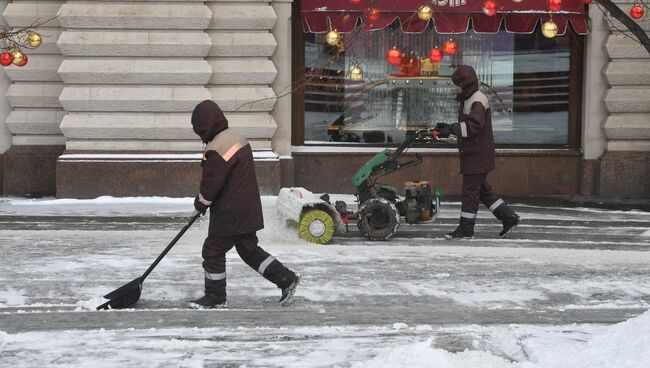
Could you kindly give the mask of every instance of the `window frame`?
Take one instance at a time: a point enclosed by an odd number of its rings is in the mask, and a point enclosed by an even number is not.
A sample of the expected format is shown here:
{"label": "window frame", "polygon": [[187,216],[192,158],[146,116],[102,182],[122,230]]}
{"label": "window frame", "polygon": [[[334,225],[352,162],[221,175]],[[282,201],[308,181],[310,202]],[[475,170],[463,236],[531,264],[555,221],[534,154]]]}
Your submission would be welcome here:
{"label": "window frame", "polygon": [[[292,22],[291,31],[292,53],[291,57],[292,65],[292,87],[291,142],[292,146],[356,148],[368,148],[381,147],[385,148],[398,147],[398,143],[363,144],[339,142],[305,143],[305,103],[305,92],[300,83],[304,79],[305,67],[305,35],[302,23],[300,9],[300,1],[293,1],[292,6]],[[570,62],[569,79],[568,140],[567,144],[496,144],[496,148],[511,149],[560,149],[579,150],[581,146],[583,83],[584,68],[583,68],[585,36],[578,34],[568,25],[566,33],[570,38]],[[414,145],[414,147],[432,147],[423,145]],[[435,148],[445,148],[440,145]]]}

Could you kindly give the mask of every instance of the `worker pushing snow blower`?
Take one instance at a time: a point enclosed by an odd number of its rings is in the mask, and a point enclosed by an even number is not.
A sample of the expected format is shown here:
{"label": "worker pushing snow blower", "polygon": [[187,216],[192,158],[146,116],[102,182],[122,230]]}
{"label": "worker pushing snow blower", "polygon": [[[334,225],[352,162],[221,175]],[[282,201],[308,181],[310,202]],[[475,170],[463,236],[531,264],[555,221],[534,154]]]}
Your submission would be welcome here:
{"label": "worker pushing snow blower", "polygon": [[377,182],[378,178],[421,163],[423,159],[417,154],[415,160],[399,161],[399,157],[415,143],[431,143],[439,141],[455,143],[455,136],[440,139],[434,129],[421,129],[408,133],[403,143],[397,149],[385,149],[378,153],[356,172],[351,181],[356,190],[356,195],[359,206],[358,211],[349,211],[345,202],[337,200],[333,205],[329,199],[329,195],[318,196],[304,188],[297,187],[281,189],[277,201],[278,212],[288,220],[297,223],[300,237],[310,242],[324,244],[330,241],[334,234],[347,232],[349,220],[357,220],[357,225],[362,235],[370,240],[387,240],[398,230],[402,216],[407,224],[433,223],[438,216],[441,196],[439,188],[433,189],[428,181],[411,181],[405,183],[403,195],[398,194],[398,190],[391,186]]}

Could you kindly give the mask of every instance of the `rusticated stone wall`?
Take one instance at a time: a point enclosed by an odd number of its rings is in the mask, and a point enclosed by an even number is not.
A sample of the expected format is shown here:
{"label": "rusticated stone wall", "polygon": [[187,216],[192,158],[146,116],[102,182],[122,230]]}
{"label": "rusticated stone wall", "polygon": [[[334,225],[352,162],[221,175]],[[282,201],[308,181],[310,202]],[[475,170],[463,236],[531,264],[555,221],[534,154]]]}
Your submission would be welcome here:
{"label": "rusticated stone wall", "polygon": [[[609,88],[606,93],[605,102],[608,112],[604,122],[604,128],[606,139],[606,152],[600,162],[600,172],[599,195],[603,197],[650,198],[650,54],[638,43],[618,31],[626,28],[616,20],[606,41],[605,47],[610,60],[604,72]],[[650,17],[647,16],[638,22],[646,32],[650,32]],[[623,1],[615,1],[627,13],[633,4]]]}
{"label": "rusticated stone wall", "polygon": [[3,179],[2,189],[5,194],[28,196],[54,195],[55,191],[55,161],[63,150],[65,139],[60,129],[60,124],[65,114],[59,102],[59,96],[64,86],[62,78],[57,71],[63,59],[56,43],[61,31],[60,21],[55,17],[63,1],[37,1],[15,0],[8,3],[3,13],[3,17],[8,26],[12,28],[28,27],[55,18],[39,27],[39,32],[43,37],[43,43],[39,48],[25,51],[29,58],[27,65],[21,68],[12,65],[3,69],[11,84],[6,93],[6,98],[10,107],[5,123],[11,135],[11,148],[2,155]]}

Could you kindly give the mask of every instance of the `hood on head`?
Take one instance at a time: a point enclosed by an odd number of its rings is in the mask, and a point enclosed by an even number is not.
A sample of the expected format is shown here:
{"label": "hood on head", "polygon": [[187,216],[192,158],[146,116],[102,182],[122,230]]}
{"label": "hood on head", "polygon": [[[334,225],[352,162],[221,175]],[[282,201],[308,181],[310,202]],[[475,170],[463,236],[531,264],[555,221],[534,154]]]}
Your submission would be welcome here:
{"label": "hood on head", "polygon": [[462,92],[459,94],[457,94],[457,99],[461,101],[467,100],[472,95],[479,90],[479,84],[477,76],[475,70],[471,66],[465,65],[460,65],[454,72],[452,76],[452,80],[454,84],[462,88]]}
{"label": "hood on head", "polygon": [[222,111],[216,103],[210,100],[204,100],[196,106],[192,114],[191,121],[194,132],[201,137],[201,138],[205,144],[213,140],[216,135],[228,128],[228,122]]}

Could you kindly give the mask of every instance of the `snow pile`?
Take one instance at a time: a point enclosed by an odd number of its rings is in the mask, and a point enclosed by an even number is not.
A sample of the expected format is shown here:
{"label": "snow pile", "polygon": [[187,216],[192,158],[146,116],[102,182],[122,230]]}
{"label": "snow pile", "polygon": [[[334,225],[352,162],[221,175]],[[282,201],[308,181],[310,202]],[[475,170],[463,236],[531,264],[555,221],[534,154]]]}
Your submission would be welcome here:
{"label": "snow pile", "polygon": [[75,303],[76,306],[75,311],[92,311],[96,310],[97,307],[108,301],[109,300],[105,298],[100,296],[98,297],[94,297],[90,299],[86,300],[82,300]]}
{"label": "snow pile", "polygon": [[154,217],[159,216],[190,216],[194,209],[193,204],[193,198],[151,197],[120,197],[102,196],[92,199],[65,199],[42,198],[36,199],[14,198],[6,198],[0,199],[0,212],[10,215],[27,216],[148,216]]}
{"label": "snow pile", "polygon": [[4,348],[6,345],[9,338],[9,335],[6,333],[0,330],[0,350],[4,349]]}
{"label": "snow pile", "polygon": [[488,352],[480,351],[465,351],[457,353],[451,353],[442,349],[437,349],[433,347],[433,340],[430,339],[425,342],[402,346],[396,348],[382,350],[374,359],[367,361],[353,364],[350,368],[393,368],[398,367],[421,368],[518,368],[535,367],[529,364],[512,363],[500,357],[495,356]]}
{"label": "snow pile", "polygon": [[524,347],[528,353],[529,359],[543,368],[629,368],[650,367],[650,311],[646,311],[644,314],[615,325],[605,327],[585,341],[575,341],[569,344],[563,343],[549,344],[542,339],[531,338],[523,341]]}
{"label": "snow pile", "polygon": [[5,290],[0,290],[0,308],[11,306],[17,306],[24,305],[26,300],[25,294],[27,290],[23,289],[15,289],[10,287]]}
{"label": "snow pile", "polygon": [[123,197],[101,196],[93,199],[74,199],[70,198],[52,199],[35,199],[13,198],[9,200],[9,204],[14,205],[50,206],[82,204],[95,205],[103,205],[112,204],[116,205],[125,204],[178,204],[184,205],[191,204],[194,198],[186,198],[182,197],[178,198],[172,197]]}
{"label": "snow pile", "polygon": [[[470,350],[454,353],[435,347],[435,342],[432,338],[424,342],[383,349],[373,359],[352,364],[351,368],[390,368],[399,367],[422,368],[629,368],[650,367],[650,310],[644,314],[615,325],[601,327],[580,331],[575,331],[575,326],[553,331],[539,331],[539,327],[527,327],[514,336],[505,336],[497,330],[491,334],[501,346],[493,353],[485,351]],[[500,356],[507,356],[521,361],[515,363]],[[522,354],[516,351],[523,348]]]}

